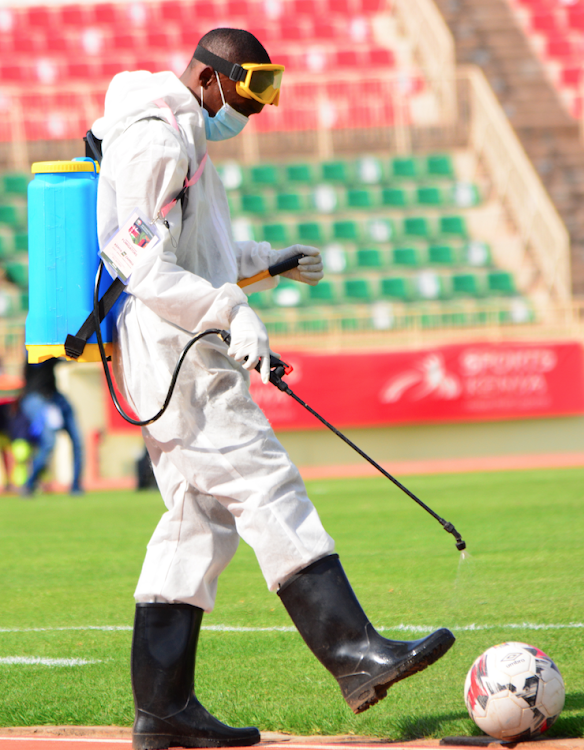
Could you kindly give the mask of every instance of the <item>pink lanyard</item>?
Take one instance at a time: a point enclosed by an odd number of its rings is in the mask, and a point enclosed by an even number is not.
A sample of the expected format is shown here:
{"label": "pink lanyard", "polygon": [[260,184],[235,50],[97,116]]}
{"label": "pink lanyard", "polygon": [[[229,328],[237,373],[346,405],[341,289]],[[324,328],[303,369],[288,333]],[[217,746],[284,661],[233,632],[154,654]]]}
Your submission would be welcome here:
{"label": "pink lanyard", "polygon": [[[185,177],[184,185],[177,197],[163,207],[160,211],[160,214],[164,219],[168,213],[185,194],[189,187],[197,183],[202,175],[207,160],[208,152],[206,151],[201,160],[199,166],[190,180]],[[180,135],[180,130],[174,114],[169,105],[163,99],[158,99],[153,102],[164,112],[167,117],[169,122]]]}

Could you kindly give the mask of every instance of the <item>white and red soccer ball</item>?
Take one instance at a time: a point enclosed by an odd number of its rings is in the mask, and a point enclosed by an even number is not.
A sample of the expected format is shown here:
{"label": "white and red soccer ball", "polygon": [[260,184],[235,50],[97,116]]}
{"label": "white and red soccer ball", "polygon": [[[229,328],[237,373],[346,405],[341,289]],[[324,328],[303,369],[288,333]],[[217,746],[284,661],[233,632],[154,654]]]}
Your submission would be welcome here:
{"label": "white and red soccer ball", "polygon": [[545,653],[533,646],[518,642],[508,642],[491,647],[477,658],[467,675],[464,691],[465,702],[471,718],[486,734],[501,740],[514,741],[533,738],[550,728],[563,708],[565,697],[565,691],[562,676],[554,663]]}

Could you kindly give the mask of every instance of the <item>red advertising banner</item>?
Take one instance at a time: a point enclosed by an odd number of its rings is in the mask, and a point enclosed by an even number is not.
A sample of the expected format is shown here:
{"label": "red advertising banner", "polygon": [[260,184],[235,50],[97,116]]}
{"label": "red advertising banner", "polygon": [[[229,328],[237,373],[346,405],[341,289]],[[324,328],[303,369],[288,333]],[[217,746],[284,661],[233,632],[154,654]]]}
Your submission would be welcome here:
{"label": "red advertising banner", "polygon": [[[350,352],[332,354],[303,352],[282,352],[281,356],[294,367],[293,374],[284,378],[294,393],[337,427],[358,427],[427,422],[477,421],[566,415],[584,413],[584,367],[582,345],[571,343],[485,343],[453,345],[421,350],[396,352]],[[308,429],[323,427],[318,421],[291,398],[271,385],[264,386],[255,372],[252,377],[251,393],[276,429]]]}

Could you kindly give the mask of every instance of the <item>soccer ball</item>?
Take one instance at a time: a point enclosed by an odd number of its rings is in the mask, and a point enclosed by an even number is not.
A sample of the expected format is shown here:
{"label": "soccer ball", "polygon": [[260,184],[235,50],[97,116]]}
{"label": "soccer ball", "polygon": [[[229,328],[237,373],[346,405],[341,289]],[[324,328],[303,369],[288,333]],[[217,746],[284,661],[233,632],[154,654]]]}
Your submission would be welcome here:
{"label": "soccer ball", "polygon": [[530,739],[549,729],[557,718],[564,705],[565,691],[562,676],[554,663],[545,653],[533,646],[518,642],[507,642],[492,647],[479,656],[470,669],[466,678],[464,692],[465,702],[471,718],[486,734],[501,740],[512,741]]}

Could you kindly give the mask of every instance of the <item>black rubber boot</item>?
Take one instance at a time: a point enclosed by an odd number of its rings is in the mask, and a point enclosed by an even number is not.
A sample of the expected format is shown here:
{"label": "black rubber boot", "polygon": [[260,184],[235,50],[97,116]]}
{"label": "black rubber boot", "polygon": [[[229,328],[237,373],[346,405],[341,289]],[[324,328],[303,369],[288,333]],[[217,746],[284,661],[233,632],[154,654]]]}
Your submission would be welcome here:
{"label": "black rubber boot", "polygon": [[405,642],[385,639],[374,629],[357,600],[336,554],[318,560],[291,578],[279,589],[278,594],[299,632],[313,653],[338,681],[344,698],[355,714],[361,713],[385,697],[391,685],[424,669],[442,656],[456,640],[448,629],[441,629],[420,640]]}
{"label": "black rubber boot", "polygon": [[233,728],[221,723],[204,708],[194,695],[194,673],[196,650],[204,610],[186,604],[138,603],[136,607],[131,660],[132,683],[136,713],[133,731],[133,749],[138,750],[165,750],[170,747],[200,748],[211,747],[248,746],[260,742],[260,733],[256,727]]}

